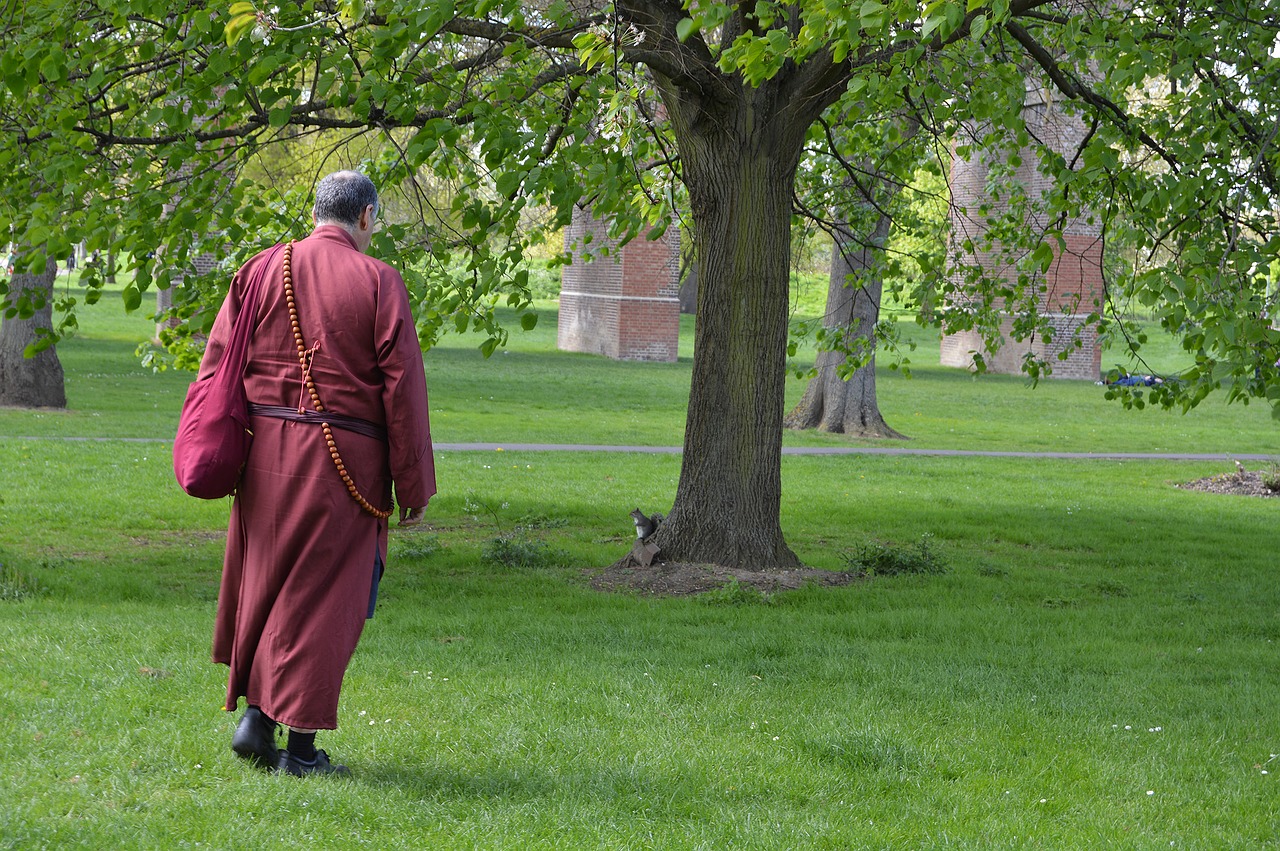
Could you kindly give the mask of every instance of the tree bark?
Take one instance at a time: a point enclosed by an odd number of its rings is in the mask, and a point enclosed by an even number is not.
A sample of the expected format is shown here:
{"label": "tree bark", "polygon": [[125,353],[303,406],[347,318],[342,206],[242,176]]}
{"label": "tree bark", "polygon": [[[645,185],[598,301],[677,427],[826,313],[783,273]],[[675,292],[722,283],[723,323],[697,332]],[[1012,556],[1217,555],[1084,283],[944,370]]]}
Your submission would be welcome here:
{"label": "tree bark", "polygon": [[[794,429],[815,429],[867,438],[907,439],[886,423],[878,407],[875,378],[874,330],[879,314],[883,283],[872,252],[887,239],[890,226],[889,216],[881,214],[869,239],[857,240],[847,224],[837,226],[831,262],[825,327],[839,338],[835,347],[820,351],[816,360],[817,375],[811,379],[801,400],[785,419],[786,427]],[[844,380],[838,370],[847,361],[847,353],[862,353],[870,349],[870,359]]]}
{"label": "tree bark", "polygon": [[769,82],[757,88],[741,87],[728,99],[697,98],[666,88],[663,98],[672,117],[690,197],[696,250],[698,286],[694,361],[681,472],[673,507],[652,540],[660,549],[659,559],[758,568],[793,568],[801,564],[784,540],[780,522],[782,425],[786,368],[790,233],[793,191],[806,121],[788,121],[779,87]]}
{"label": "tree bark", "polygon": [[15,303],[25,295],[41,306],[28,318],[13,317],[0,320],[0,406],[66,408],[66,399],[63,369],[54,347],[50,347],[29,358],[24,356],[25,349],[37,339],[37,329],[52,327],[52,295],[58,267],[51,261],[41,274],[17,273],[11,278],[8,302]]}

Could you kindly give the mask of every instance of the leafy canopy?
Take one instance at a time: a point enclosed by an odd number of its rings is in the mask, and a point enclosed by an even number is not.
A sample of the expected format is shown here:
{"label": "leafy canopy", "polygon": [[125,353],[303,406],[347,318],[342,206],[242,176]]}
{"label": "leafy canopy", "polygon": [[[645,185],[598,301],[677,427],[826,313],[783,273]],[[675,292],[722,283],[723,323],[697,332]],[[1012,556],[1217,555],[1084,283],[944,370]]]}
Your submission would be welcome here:
{"label": "leafy canopy", "polygon": [[[308,187],[361,140],[362,167],[400,201],[373,249],[406,271],[426,341],[449,328],[484,329],[489,352],[505,339],[494,308],[507,303],[533,323],[523,259],[531,248],[567,222],[575,204],[590,204],[625,238],[671,223],[682,209],[680,148],[655,92],[714,100],[794,76],[828,107],[808,137],[816,157],[859,164],[883,139],[850,128],[885,126],[908,115],[922,127],[915,155],[898,157],[892,179],[907,186],[928,159],[945,166],[952,152],[1034,160],[1054,188],[1046,195],[1026,194],[1004,214],[990,212],[985,246],[954,240],[947,253],[928,253],[915,297],[937,322],[994,333],[1001,310],[1020,316],[1019,335],[1052,333],[1039,297],[1064,221],[1096,219],[1108,255],[1107,301],[1091,320],[1122,334],[1121,311],[1139,304],[1185,341],[1188,368],[1148,394],[1161,404],[1191,406],[1216,389],[1280,406],[1280,336],[1275,329],[1276,215],[1280,9],[1274,0],[1108,3],[994,0],[755,2],[636,0],[614,4],[477,0],[198,4],[125,0],[9,0],[0,19],[6,49],[0,60],[0,224],[24,247],[23,268],[35,269],[81,242],[101,259],[87,269],[85,300],[94,301],[112,262],[137,274],[123,298],[128,309],[201,253],[214,252],[230,267],[268,243],[304,230]],[[1022,108],[1027,90],[1047,92],[1087,128],[1066,150],[1033,136]],[[309,181],[252,180],[247,163],[281,145],[309,146]],[[183,286],[178,310],[196,331],[208,326],[227,277],[225,270]],[[1013,283],[974,273],[970,251],[996,245],[1013,258],[1021,273]],[[1016,197],[1006,171],[994,168],[991,194]],[[31,309],[15,294],[11,310]]]}

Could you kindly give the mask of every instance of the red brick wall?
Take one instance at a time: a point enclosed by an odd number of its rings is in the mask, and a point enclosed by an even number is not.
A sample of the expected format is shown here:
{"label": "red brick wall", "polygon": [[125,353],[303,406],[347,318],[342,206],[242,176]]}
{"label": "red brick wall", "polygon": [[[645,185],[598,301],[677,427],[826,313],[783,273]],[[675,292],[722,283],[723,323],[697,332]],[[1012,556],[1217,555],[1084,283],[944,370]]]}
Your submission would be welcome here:
{"label": "red brick wall", "polygon": [[[1084,216],[1065,223],[1063,245],[1054,247],[1054,260],[1040,284],[1039,309],[1048,316],[1055,332],[1051,344],[1035,341],[1013,342],[1010,321],[1003,325],[1005,343],[995,355],[986,352],[977,333],[967,332],[942,337],[941,362],[949,366],[972,367],[972,352],[982,352],[991,372],[1020,373],[1023,354],[1030,350],[1050,361],[1054,378],[1099,379],[1101,355],[1096,332],[1092,328],[1084,330],[1084,350],[1072,352],[1065,361],[1056,360],[1071,329],[1079,327],[1087,315],[1100,309],[1103,296],[1102,251],[1099,226]],[[952,237],[957,246],[966,238],[980,239],[983,230],[981,206],[986,204],[994,215],[1008,210],[1008,205],[990,197],[987,187],[991,157],[1004,157],[1002,152],[975,153],[967,158],[953,157],[951,181],[953,206]],[[1071,153],[1086,130],[1076,118],[1064,114],[1038,90],[1029,89],[1024,116],[1034,135],[1061,153]],[[1054,188],[1051,180],[1037,171],[1037,153],[1030,148],[1021,152],[1022,164],[1016,175],[1030,198],[1038,198]],[[1014,280],[1017,273],[1008,260],[990,252],[970,255],[985,267],[988,275]],[[1028,224],[1042,228],[1047,224],[1032,217]]]}
{"label": "red brick wall", "polygon": [[[679,324],[678,278],[679,260],[678,232],[673,229],[657,240],[637,238],[619,251],[614,241],[608,238],[606,224],[579,209],[565,235],[566,248],[574,253],[574,263],[563,268],[559,310],[558,349],[599,354],[622,360],[676,361]],[[607,247],[610,255],[590,259],[583,255],[584,240],[590,233],[591,241],[584,246],[598,255],[602,246]]]}

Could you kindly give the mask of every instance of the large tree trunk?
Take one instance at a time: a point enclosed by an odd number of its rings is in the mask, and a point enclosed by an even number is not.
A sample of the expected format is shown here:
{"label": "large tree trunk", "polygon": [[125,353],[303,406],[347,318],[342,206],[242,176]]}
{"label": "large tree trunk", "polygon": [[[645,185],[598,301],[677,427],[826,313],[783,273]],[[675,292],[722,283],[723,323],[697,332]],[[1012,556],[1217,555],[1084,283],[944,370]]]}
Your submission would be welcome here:
{"label": "large tree trunk", "polygon": [[52,324],[52,294],[57,272],[56,264],[51,261],[41,274],[16,273],[11,279],[8,301],[15,305],[24,295],[39,306],[29,318],[16,316],[0,320],[0,405],[27,407],[46,407],[65,408],[66,402],[63,369],[54,347],[50,347],[29,358],[24,356],[25,349],[37,340],[37,329],[49,329]]}
{"label": "large tree trunk", "polygon": [[787,121],[775,87],[767,83],[757,89],[743,88],[728,102],[666,96],[680,148],[685,181],[689,189],[696,247],[698,286],[694,361],[681,472],[674,505],[653,539],[664,561],[681,561],[761,568],[795,568],[800,562],[784,541],[780,523],[782,426],[786,364],[791,209],[796,168],[807,122]]}
{"label": "large tree trunk", "polygon": [[[890,218],[882,213],[870,238],[857,239],[846,224],[836,229],[831,263],[825,327],[839,337],[837,346],[820,351],[816,360],[817,375],[811,380],[800,402],[785,419],[785,426],[794,429],[814,429],[869,438],[906,438],[885,423],[878,407],[875,379],[874,330],[879,314],[883,282],[875,264],[874,249],[883,245],[890,227]],[[870,358],[846,379],[841,377],[840,368],[847,360],[847,353],[860,354],[870,350]]]}

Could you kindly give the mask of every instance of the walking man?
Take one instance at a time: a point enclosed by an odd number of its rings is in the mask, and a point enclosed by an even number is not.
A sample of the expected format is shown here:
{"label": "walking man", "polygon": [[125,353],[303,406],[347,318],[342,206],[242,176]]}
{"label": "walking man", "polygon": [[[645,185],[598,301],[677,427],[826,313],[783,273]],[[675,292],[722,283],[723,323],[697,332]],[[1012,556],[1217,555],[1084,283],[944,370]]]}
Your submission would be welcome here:
{"label": "walking man", "polygon": [[[436,488],[423,360],[405,284],[392,267],[367,255],[378,212],[377,189],[365,175],[344,170],[325,177],[316,187],[313,234],[282,251],[254,256],[236,275],[211,333],[199,376],[209,375],[218,363],[256,264],[269,263],[244,377],[255,440],[232,506],[214,633],[213,660],[230,667],[225,707],[234,712],[243,696],[248,704],[231,741],[236,754],[261,765],[297,776],[348,772],[315,747],[315,731],[336,729],[340,685],[367,618],[371,617],[386,555],[393,481],[401,526],[419,523]],[[276,733],[280,726],[288,727],[287,747],[277,750]]]}

